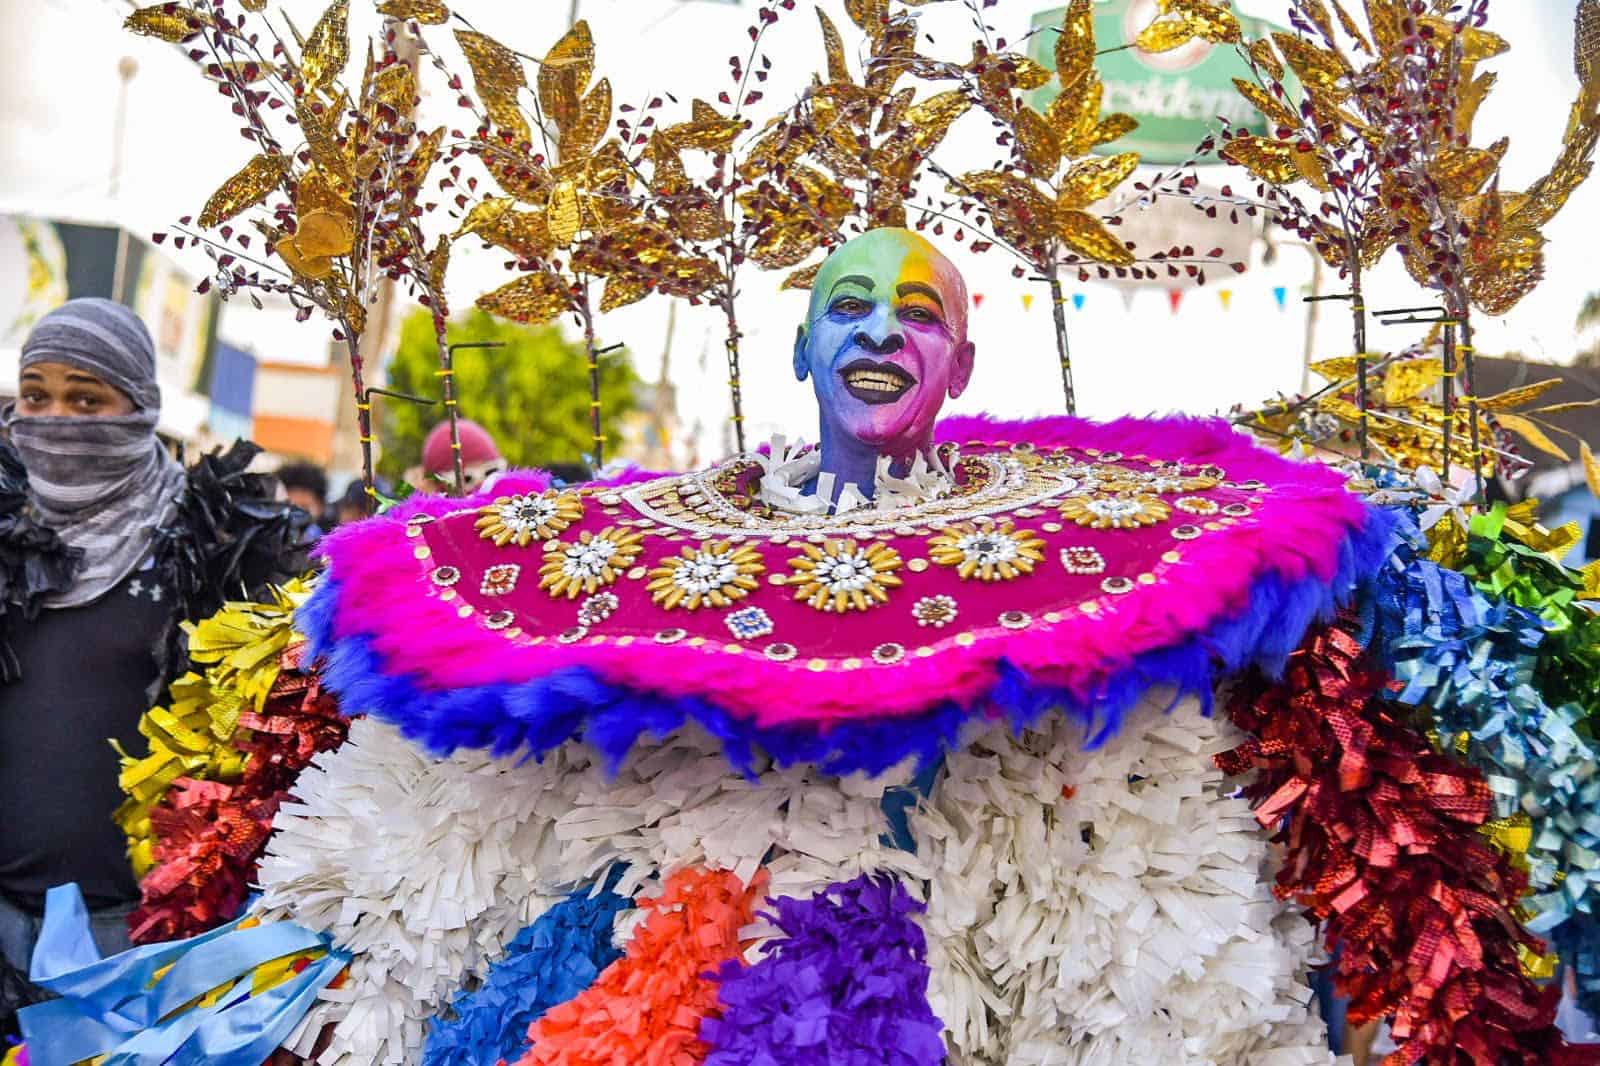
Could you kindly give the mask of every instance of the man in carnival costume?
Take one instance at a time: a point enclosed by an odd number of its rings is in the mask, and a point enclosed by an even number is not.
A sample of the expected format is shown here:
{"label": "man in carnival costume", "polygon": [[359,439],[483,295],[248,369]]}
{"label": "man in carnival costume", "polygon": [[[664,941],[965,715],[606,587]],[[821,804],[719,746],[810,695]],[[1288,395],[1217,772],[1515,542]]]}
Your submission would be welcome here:
{"label": "man in carnival costume", "polygon": [[[254,1066],[276,1047],[336,1066],[634,1063],[1081,1066],[1131,1062],[1284,1066],[1333,1063],[1305,978],[1318,953],[1313,925],[1270,890],[1269,827],[1293,825],[1284,891],[1324,917],[1323,870],[1344,914],[1369,931],[1412,930],[1350,871],[1433,863],[1429,877],[1505,875],[1459,801],[1483,784],[1375,711],[1354,628],[1317,629],[1389,555],[1393,521],[1344,489],[1341,475],[1259,450],[1224,424],[1194,420],[935,420],[974,372],[965,289],[951,263],[914,233],[879,229],[837,248],[819,273],[793,358],[820,406],[821,448],[787,442],[689,474],[554,490],[544,475],[508,473],[479,498],[419,498],[324,541],[328,570],[296,620],[352,723],[348,743],[299,776],[259,871],[260,898],[244,921],[198,938],[39,975],[66,999],[23,1013],[37,1066],[58,1066],[141,1039],[230,1066]],[[1451,993],[1495,998],[1443,1023],[1441,984],[1406,976],[1411,940],[1372,955],[1363,1005],[1394,1014],[1430,1061],[1453,1062],[1455,1040],[1491,1049],[1481,1061],[1556,1061],[1565,1054],[1536,988],[1516,971],[1514,895],[1475,887],[1473,983]],[[1348,861],[1305,850],[1347,846],[1324,822],[1388,772],[1413,783],[1363,807],[1385,812],[1350,836]],[[1289,664],[1290,688],[1247,681],[1232,717],[1210,713],[1218,684]],[[52,1048],[50,1025],[106,1025],[103,1039]],[[1320,739],[1321,699],[1359,752]],[[1263,773],[1244,796],[1223,771]],[[139,1022],[110,1032],[105,1001]],[[1418,806],[1452,796],[1449,819]],[[1436,865],[1447,845],[1460,871]]]}

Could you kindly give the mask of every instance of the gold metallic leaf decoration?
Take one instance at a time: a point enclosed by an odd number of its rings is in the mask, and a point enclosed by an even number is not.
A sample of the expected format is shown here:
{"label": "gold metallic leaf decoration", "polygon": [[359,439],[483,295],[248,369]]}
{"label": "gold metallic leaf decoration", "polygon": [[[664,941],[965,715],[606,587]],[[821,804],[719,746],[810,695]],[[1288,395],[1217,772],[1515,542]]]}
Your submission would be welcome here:
{"label": "gold metallic leaf decoration", "polygon": [[307,257],[335,257],[348,254],[353,248],[354,233],[351,221],[347,215],[327,210],[318,210],[301,216],[294,240],[295,247],[300,254]]}
{"label": "gold metallic leaf decoration", "polygon": [[849,70],[843,40],[836,26],[819,6],[816,11],[823,36],[828,72],[828,82],[835,84],[851,84],[852,80]]}
{"label": "gold metallic leaf decoration", "polygon": [[1055,45],[1054,54],[1058,78],[1064,93],[1069,92],[1093,69],[1096,45],[1093,29],[1093,15],[1091,0],[1071,0]]}
{"label": "gold metallic leaf decoration", "polygon": [[241,5],[247,10],[253,13],[258,13],[264,10],[266,6],[267,0],[241,0]]}
{"label": "gold metallic leaf decoration", "polygon": [[253,158],[238,172],[224,182],[208,200],[198,219],[200,227],[208,228],[230,220],[246,209],[262,202],[282,181],[287,171],[287,161],[283,156],[263,154]]}
{"label": "gold metallic leaf decoration", "polygon": [[1068,209],[1056,213],[1057,233],[1072,250],[1094,261],[1123,266],[1132,264],[1135,260],[1133,252],[1097,219],[1081,210]]}
{"label": "gold metallic leaf decoration", "polygon": [[479,297],[476,302],[478,307],[494,315],[533,325],[549,322],[572,306],[572,297],[567,285],[560,277],[547,271],[540,270],[525,275],[500,288]]}
{"label": "gold metallic leaf decoration", "polygon": [[780,290],[808,290],[812,288],[822,264],[818,263],[788,274],[780,286]]}
{"label": "gold metallic leaf decoration", "polygon": [[1223,158],[1243,166],[1258,178],[1273,184],[1290,184],[1302,176],[1294,158],[1296,151],[1294,146],[1271,138],[1245,135],[1230,140],[1218,152]]}
{"label": "gold metallic leaf decoration", "polygon": [[1537,449],[1542,452],[1569,462],[1572,461],[1570,455],[1550,438],[1540,426],[1528,418],[1502,411],[1497,413],[1495,417],[1502,426],[1516,433]]}
{"label": "gold metallic leaf decoration", "polygon": [[696,98],[692,103],[690,121],[672,126],[662,132],[669,144],[679,149],[690,149],[718,153],[727,153],[743,128],[743,122],[722,115],[711,104]]}
{"label": "gold metallic leaf decoration", "polygon": [[1337,54],[1313,44],[1301,37],[1282,32],[1275,32],[1271,35],[1279,51],[1300,80],[1308,88],[1341,95],[1341,84],[1349,72]]}
{"label": "gold metallic leaf decoration", "polygon": [[1197,37],[1215,44],[1232,44],[1241,42],[1242,30],[1236,17],[1223,6],[1203,0],[1162,0],[1161,11],[1173,17],[1156,21],[1140,32],[1136,42],[1140,48],[1148,52],[1165,52],[1180,46]]}
{"label": "gold metallic leaf decoration", "polygon": [[1063,208],[1084,208],[1108,195],[1134,172],[1139,162],[1137,153],[1128,152],[1109,157],[1092,157],[1073,164],[1061,181],[1057,196],[1058,205]]}
{"label": "gold metallic leaf decoration", "polygon": [[1597,459],[1590,446],[1586,441],[1580,441],[1580,456],[1584,467],[1587,484],[1592,494],[1600,498],[1600,459]]}
{"label": "gold metallic leaf decoration", "polygon": [[636,302],[646,297],[651,292],[651,286],[643,279],[636,276],[614,275],[607,278],[599,305],[601,311],[610,311]]}
{"label": "gold metallic leaf decoration", "polygon": [[522,63],[513,52],[492,38],[472,31],[456,30],[455,36],[472,71],[476,89],[492,122],[503,132],[511,134],[514,141],[520,143],[528,141],[532,135],[518,102],[518,92],[528,85]]}
{"label": "gold metallic leaf decoration", "polygon": [[414,72],[408,64],[401,62],[385,68],[375,76],[372,91],[373,97],[398,112],[408,111],[416,97],[417,88]]}
{"label": "gold metallic leaf decoration", "polygon": [[484,229],[495,223],[514,206],[515,201],[508,197],[490,197],[472,206],[454,234],[458,238],[475,233],[482,233]]}
{"label": "gold metallic leaf decoration", "polygon": [[1561,384],[1562,378],[1551,378],[1525,386],[1511,389],[1491,397],[1480,399],[1479,404],[1481,409],[1492,411],[1503,411],[1525,406]]}
{"label": "gold metallic leaf decoration", "polygon": [[845,0],[845,9],[847,14],[855,24],[873,40],[877,40],[884,34],[889,13],[889,0]]}
{"label": "gold metallic leaf decoration", "polygon": [[1499,35],[1470,26],[1461,26],[1452,20],[1440,16],[1428,15],[1417,19],[1419,25],[1432,31],[1434,43],[1447,42],[1454,38],[1460,40],[1463,50],[1463,62],[1474,63],[1499,56],[1509,50],[1509,43]]}
{"label": "gold metallic leaf decoration", "polygon": [[1575,19],[1574,67],[1581,84],[1586,87],[1593,86],[1600,78],[1600,0],[1580,0]]}
{"label": "gold metallic leaf decoration", "polygon": [[1136,119],[1126,113],[1113,113],[1106,116],[1097,123],[1093,136],[1093,147],[1109,143],[1137,130],[1139,124]]}
{"label": "gold metallic leaf decoration", "polygon": [[551,237],[557,246],[564,247],[569,246],[582,227],[582,211],[576,182],[565,181],[556,185],[551,194],[546,215],[547,226]]}
{"label": "gold metallic leaf decoration", "polygon": [[1253,42],[1249,45],[1248,52],[1253,61],[1274,80],[1281,80],[1285,72],[1284,65],[1278,57],[1270,40],[1264,38]]}
{"label": "gold metallic leaf decoration", "polygon": [[301,61],[301,74],[308,91],[318,91],[328,89],[344,70],[349,58],[348,25],[349,0],[334,0],[318,21],[306,41]]}
{"label": "gold metallic leaf decoration", "polygon": [[385,0],[376,7],[379,13],[392,18],[404,20],[413,20],[424,25],[441,25],[449,21],[450,15],[448,8],[437,0]]}
{"label": "gold metallic leaf decoration", "polygon": [[1277,126],[1295,129],[1300,125],[1300,116],[1266,90],[1255,84],[1235,77],[1233,82],[1238,92],[1243,96],[1265,117]]}
{"label": "gold metallic leaf decoration", "polygon": [[172,4],[161,4],[139,9],[131,13],[124,22],[124,28],[135,34],[153,37],[172,43],[179,43],[193,36],[211,23],[207,16]]}
{"label": "gold metallic leaf decoration", "polygon": [[594,73],[595,59],[594,43],[587,21],[580,20],[551,48],[540,65],[537,77],[537,95],[545,117],[554,122],[564,138],[580,118],[582,97]]}
{"label": "gold metallic leaf decoration", "polygon": [[1014,123],[1019,148],[1029,168],[1038,174],[1049,175],[1053,173],[1060,159],[1061,151],[1059,141],[1045,118],[1024,105],[1016,112]]}
{"label": "gold metallic leaf decoration", "polygon": [[1487,150],[1467,147],[1446,148],[1429,169],[1429,173],[1445,195],[1453,199],[1461,199],[1475,194],[1496,171],[1509,143],[1503,139]]}

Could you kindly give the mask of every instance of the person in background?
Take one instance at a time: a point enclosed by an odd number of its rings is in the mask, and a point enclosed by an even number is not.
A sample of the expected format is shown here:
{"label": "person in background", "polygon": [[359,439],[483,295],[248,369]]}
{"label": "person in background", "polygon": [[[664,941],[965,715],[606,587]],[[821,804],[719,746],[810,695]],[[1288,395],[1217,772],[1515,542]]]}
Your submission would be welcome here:
{"label": "person in background", "polygon": [[[469,495],[485,487],[496,476],[508,467],[491,435],[481,425],[466,419],[458,419],[457,430],[461,448],[464,490]],[[418,491],[430,493],[451,492],[454,487],[454,468],[448,422],[441,422],[430,430],[423,443],[421,467],[411,473],[409,479]]]}
{"label": "person in background", "polygon": [[309,515],[311,524],[308,533],[313,539],[320,536],[327,509],[328,479],[324,470],[315,464],[301,461],[287,463],[278,469],[276,475],[286,494],[288,501]]}
{"label": "person in background", "polygon": [[128,947],[126,919],[140,896],[112,813],[122,799],[114,741],[133,751],[141,745],[137,724],[187,666],[181,622],[215,613],[226,599],[296,574],[305,561],[292,508],[273,502],[275,484],[246,470],[260,450],[246,443],[206,456],[189,472],[156,437],[162,402],[151,335],[133,311],[107,300],[79,298],[40,318],[21,349],[17,400],[0,414],[9,442],[0,442],[0,962],[0,1033],[31,994],[23,983],[41,924],[45,895],[51,887],[76,881],[89,909],[93,939],[105,954]]}

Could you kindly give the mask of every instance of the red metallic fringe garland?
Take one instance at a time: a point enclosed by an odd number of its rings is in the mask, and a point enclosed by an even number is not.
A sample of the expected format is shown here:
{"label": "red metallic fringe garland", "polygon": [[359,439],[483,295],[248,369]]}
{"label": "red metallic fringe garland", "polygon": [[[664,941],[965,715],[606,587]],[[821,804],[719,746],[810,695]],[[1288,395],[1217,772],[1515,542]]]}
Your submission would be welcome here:
{"label": "red metallic fringe garland", "polygon": [[698,1039],[702,1018],[719,1014],[717,969],[725,962],[739,957],[747,945],[740,940],[740,930],[752,922],[755,909],[765,897],[766,871],[759,872],[748,887],[730,872],[689,869],[670,876],[658,897],[638,901],[648,914],[629,943],[624,957],[610,965],[584,994],[546,1013],[528,1032],[532,1045],[515,1066],[613,1066],[622,1062],[660,1066],[693,1066],[703,1062],[710,1049]]}
{"label": "red metallic fringe garland", "polygon": [[273,816],[300,774],[315,755],[341,747],[348,733],[348,721],[311,672],[302,669],[303,642],[282,652],[282,670],[261,712],[241,712],[231,744],[249,755],[239,780],[233,784],[180,777],[150,814],[156,864],[140,883],[141,903],[129,917],[132,942],[142,944],[194,936],[234,918],[242,906],[270,833]]}
{"label": "red metallic fringe garland", "polygon": [[1232,719],[1253,738],[1215,761],[1228,774],[1258,771],[1247,791],[1263,827],[1276,827],[1286,854],[1274,891],[1301,904],[1324,926],[1328,947],[1338,951],[1336,987],[1351,998],[1350,1024],[1391,1016],[1398,1050],[1384,1066],[1600,1063],[1600,1047],[1568,1046],[1553,1023],[1560,990],[1540,987],[1520,970],[1517,945],[1542,953],[1545,945],[1518,925],[1515,906],[1527,887],[1526,878],[1476,830],[1492,816],[1491,796],[1481,773],[1438,753],[1411,722],[1407,710],[1379,698],[1385,679],[1365,658],[1349,621],[1318,631],[1293,657],[1283,682],[1246,681],[1230,703]]}

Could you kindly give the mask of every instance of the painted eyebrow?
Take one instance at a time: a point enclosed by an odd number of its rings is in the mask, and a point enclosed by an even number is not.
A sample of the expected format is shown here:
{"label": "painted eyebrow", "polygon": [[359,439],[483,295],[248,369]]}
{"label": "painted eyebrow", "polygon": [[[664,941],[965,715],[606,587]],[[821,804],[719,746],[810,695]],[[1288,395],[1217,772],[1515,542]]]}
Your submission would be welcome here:
{"label": "painted eyebrow", "polygon": [[939,307],[941,311],[945,309],[942,299],[937,291],[932,287],[926,284],[918,282],[906,282],[897,287],[897,294],[903,297],[913,294],[922,294],[933,300]]}
{"label": "painted eyebrow", "polygon": [[848,275],[837,280],[830,292],[829,297],[830,301],[840,286],[849,283],[856,284],[870,293],[874,288],[874,284],[871,278],[860,275]]}

